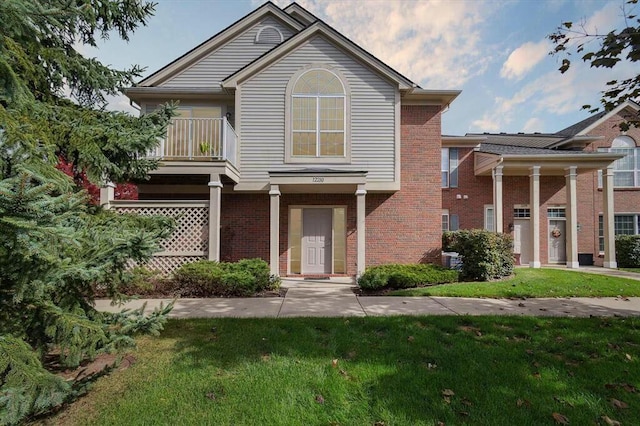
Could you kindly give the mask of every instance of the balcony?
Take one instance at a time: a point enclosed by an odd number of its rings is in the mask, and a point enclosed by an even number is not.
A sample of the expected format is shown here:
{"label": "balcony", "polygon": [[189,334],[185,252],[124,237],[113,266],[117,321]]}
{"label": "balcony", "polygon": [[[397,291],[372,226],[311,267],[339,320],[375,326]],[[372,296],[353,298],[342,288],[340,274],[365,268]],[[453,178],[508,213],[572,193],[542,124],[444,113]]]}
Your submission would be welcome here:
{"label": "balcony", "polygon": [[196,161],[200,162],[211,161],[227,161],[235,166],[237,151],[237,134],[225,116],[221,118],[174,118],[168,128],[166,137],[154,151],[150,152],[149,157],[165,161]]}

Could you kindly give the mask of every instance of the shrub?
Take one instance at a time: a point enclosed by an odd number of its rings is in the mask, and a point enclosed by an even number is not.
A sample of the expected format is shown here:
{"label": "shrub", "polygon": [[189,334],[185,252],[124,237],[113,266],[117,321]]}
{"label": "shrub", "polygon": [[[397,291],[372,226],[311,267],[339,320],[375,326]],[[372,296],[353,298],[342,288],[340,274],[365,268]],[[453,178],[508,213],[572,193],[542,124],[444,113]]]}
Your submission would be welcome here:
{"label": "shrub", "polygon": [[388,288],[408,288],[423,285],[432,285],[457,281],[458,275],[456,271],[429,264],[386,264],[367,268],[362,276],[358,279],[358,283],[361,288],[369,290]]}
{"label": "shrub", "polygon": [[615,250],[617,263],[619,267],[632,268],[636,268],[640,267],[640,236],[636,235],[617,235],[615,238]]}
{"label": "shrub", "polygon": [[209,261],[200,261],[184,265],[174,272],[174,286],[176,295],[183,297],[239,296],[249,296],[261,291],[278,289],[280,282],[280,278],[271,275],[268,264],[263,259],[244,259],[234,263]]}
{"label": "shrub", "polygon": [[462,266],[459,277],[463,280],[486,281],[492,279],[508,276],[513,273],[514,263],[512,237],[507,234],[500,234],[483,230],[476,229],[474,230],[460,230],[443,234],[443,246],[448,250],[457,252],[462,260]]}

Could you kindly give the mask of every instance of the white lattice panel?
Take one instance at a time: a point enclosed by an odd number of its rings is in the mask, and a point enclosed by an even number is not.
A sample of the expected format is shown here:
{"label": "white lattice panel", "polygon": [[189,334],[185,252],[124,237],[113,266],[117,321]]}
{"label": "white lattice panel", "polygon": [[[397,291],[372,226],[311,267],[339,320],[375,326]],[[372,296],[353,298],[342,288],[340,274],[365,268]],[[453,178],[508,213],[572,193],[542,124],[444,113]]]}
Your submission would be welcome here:
{"label": "white lattice panel", "polygon": [[158,206],[148,207],[117,207],[117,211],[125,213],[134,213],[147,216],[167,216],[175,219],[177,226],[172,235],[162,243],[163,251],[176,255],[197,252],[206,252],[208,248],[208,209],[201,207],[164,207]]}
{"label": "white lattice panel", "polygon": [[162,243],[162,251],[157,254],[145,265],[148,269],[155,270],[168,274],[182,265],[206,258],[208,247],[208,207],[200,205],[195,206],[187,204],[182,206],[175,202],[165,205],[159,204],[149,205],[142,202],[137,207],[134,203],[130,202],[119,206],[115,204],[114,208],[120,213],[133,213],[148,216],[165,216],[174,218],[176,222],[176,229],[169,238]]}

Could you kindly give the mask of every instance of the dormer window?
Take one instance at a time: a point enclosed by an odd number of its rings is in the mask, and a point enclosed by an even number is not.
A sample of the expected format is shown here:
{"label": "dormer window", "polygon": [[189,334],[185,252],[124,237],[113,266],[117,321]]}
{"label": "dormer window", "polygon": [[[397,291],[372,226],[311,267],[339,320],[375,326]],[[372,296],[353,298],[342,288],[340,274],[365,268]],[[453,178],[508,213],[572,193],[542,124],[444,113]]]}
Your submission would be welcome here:
{"label": "dormer window", "polygon": [[290,126],[288,132],[288,152],[287,161],[292,162],[348,162],[348,95],[343,81],[338,74],[323,68],[312,68],[296,75],[290,83],[288,90],[288,110]]}
{"label": "dormer window", "polygon": [[258,30],[255,40],[255,44],[267,44],[276,45],[281,43],[284,39],[283,35],[280,30],[273,26],[264,26]]}

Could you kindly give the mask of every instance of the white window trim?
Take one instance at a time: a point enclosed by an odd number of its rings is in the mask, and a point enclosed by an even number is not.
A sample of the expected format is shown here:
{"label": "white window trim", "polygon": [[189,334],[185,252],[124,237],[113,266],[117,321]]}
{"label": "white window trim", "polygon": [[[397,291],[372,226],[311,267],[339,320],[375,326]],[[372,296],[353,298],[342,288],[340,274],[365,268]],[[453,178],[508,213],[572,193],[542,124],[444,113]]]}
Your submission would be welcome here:
{"label": "white window trim", "polygon": [[[494,205],[490,204],[492,205],[484,205],[484,211],[483,209],[484,214],[483,219],[484,217],[484,229],[491,232],[495,232],[495,223],[494,225],[495,217],[495,212]],[[488,211],[492,211],[492,216],[491,221],[488,220]]]}
{"label": "white window trim", "polygon": [[[621,150],[627,150],[631,152],[624,157],[630,156],[629,155],[633,157],[633,169],[615,169],[615,165],[620,159],[613,163],[614,165],[614,188],[640,188],[640,167],[637,166],[640,164],[640,147],[637,147],[635,140],[627,135],[620,135],[613,140],[611,147],[607,148],[598,148],[598,152],[620,153]],[[633,185],[629,186],[627,185],[623,186],[615,184],[615,176],[617,172],[633,173]],[[598,188],[602,188],[602,171],[598,170]]]}
{"label": "white window trim", "polygon": [[260,37],[263,31],[268,29],[272,29],[276,31],[279,35],[280,39],[279,43],[274,43],[277,44],[281,43],[284,41],[284,37],[281,31],[277,27],[270,25],[266,25],[262,27],[261,27],[256,34],[255,38],[254,43],[259,44],[271,44],[273,43],[268,43],[261,41],[260,42]]}
{"label": "white window trim", "polygon": [[[285,157],[284,162],[294,164],[351,164],[351,91],[347,80],[341,71],[331,66],[324,64],[309,64],[294,74],[287,85],[285,97]],[[294,96],[293,91],[295,85],[299,78],[305,73],[316,69],[323,70],[330,72],[335,75],[341,82],[345,92],[344,99],[344,156],[319,156],[318,150],[315,157],[293,156],[292,151],[293,138],[292,111],[292,100]],[[319,150],[319,144],[316,144],[316,149]],[[329,95],[325,97],[337,97]],[[317,131],[319,132],[319,125]]]}
{"label": "white window trim", "polygon": [[445,219],[446,217],[446,229],[443,229],[443,232],[446,232],[450,230],[450,219],[449,210],[447,209],[443,209],[442,212],[442,218],[441,222],[444,226]]}

